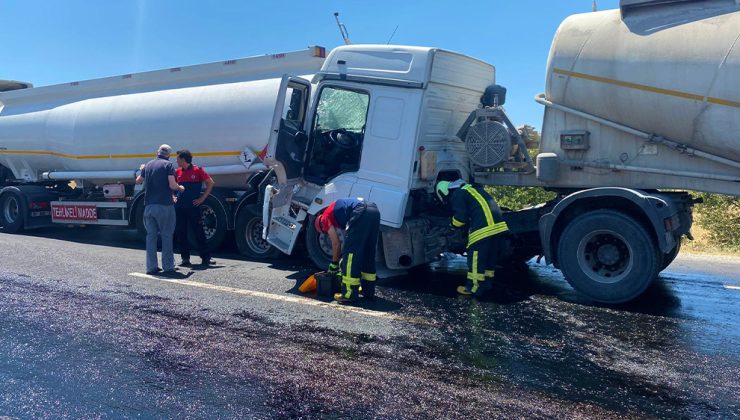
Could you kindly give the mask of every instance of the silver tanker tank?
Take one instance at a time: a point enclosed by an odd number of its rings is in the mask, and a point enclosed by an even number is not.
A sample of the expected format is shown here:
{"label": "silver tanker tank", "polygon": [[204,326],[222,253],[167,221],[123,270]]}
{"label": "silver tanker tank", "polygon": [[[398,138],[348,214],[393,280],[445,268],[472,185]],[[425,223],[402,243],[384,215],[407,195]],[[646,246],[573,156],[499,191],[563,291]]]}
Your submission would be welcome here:
{"label": "silver tanker tank", "polygon": [[[621,9],[570,16],[562,23],[553,41],[548,62],[546,92],[537,99],[547,107],[543,128],[541,152],[551,152],[550,156],[544,155],[541,180],[547,185],[569,187],[618,186],[642,188],[681,188],[740,195],[740,16],[740,4],[734,0],[682,1],[666,1],[622,0]],[[543,170],[554,155],[561,164],[559,171]]]}
{"label": "silver tanker tank", "polygon": [[141,163],[153,158],[159,144],[168,143],[175,149],[187,148],[193,152],[197,164],[211,171],[220,187],[243,188],[248,170],[245,156],[263,151],[267,144],[282,74],[313,74],[319,70],[324,60],[323,48],[313,47],[303,51],[257,57],[35,88],[11,90],[0,94],[0,164],[10,169],[16,178],[31,181],[43,179],[101,179],[133,184],[135,171]]}

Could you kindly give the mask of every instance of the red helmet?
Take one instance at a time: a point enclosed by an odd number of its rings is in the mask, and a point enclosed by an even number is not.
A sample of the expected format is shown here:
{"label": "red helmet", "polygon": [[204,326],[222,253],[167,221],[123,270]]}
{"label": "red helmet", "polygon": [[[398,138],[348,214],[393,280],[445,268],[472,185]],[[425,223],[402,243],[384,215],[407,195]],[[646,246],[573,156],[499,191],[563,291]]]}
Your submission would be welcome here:
{"label": "red helmet", "polygon": [[322,211],[316,215],[314,222],[314,227],[317,232],[322,233],[326,233],[328,229],[325,229],[325,224],[323,220],[324,218],[324,212]]}

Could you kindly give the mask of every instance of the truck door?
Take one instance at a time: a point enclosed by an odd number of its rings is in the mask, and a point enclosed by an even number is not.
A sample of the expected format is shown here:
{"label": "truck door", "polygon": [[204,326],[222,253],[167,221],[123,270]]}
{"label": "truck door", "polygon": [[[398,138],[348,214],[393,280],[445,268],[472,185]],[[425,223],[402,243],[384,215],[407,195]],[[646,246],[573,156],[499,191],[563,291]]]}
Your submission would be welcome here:
{"label": "truck door", "polygon": [[274,170],[277,180],[277,185],[270,185],[266,188],[263,205],[263,238],[286,254],[291,252],[306,218],[306,210],[291,211],[292,199],[294,189],[301,179],[304,159],[308,138],[304,130],[305,120],[308,111],[311,85],[309,81],[297,77],[285,75],[282,79],[277,98],[268,145],[263,161]]}
{"label": "truck door", "polygon": [[275,108],[267,151],[263,159],[265,163],[274,170],[280,184],[284,184],[301,177],[304,157],[308,138],[304,130],[304,125],[309,103],[311,85],[309,81],[298,77],[285,75],[281,82]]}

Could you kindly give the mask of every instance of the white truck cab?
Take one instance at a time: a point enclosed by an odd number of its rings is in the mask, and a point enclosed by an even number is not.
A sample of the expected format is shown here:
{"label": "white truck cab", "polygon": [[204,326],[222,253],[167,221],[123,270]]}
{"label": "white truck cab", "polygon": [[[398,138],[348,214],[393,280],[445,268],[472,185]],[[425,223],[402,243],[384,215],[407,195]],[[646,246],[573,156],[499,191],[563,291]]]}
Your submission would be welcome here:
{"label": "white truck cab", "polygon": [[[269,243],[288,254],[292,252],[302,228],[309,218],[338,198],[361,197],[376,203],[380,211],[384,237],[394,229],[408,228],[408,219],[413,213],[408,196],[415,190],[432,191],[439,172],[445,171],[466,179],[471,178],[464,145],[455,135],[472,111],[478,107],[479,100],[486,87],[494,83],[495,71],[492,65],[460,54],[433,48],[374,45],[341,46],[332,51],[312,81],[285,75],[277,103],[269,145],[263,161],[275,171],[277,183],[267,189],[265,197],[265,237]],[[385,251],[389,268],[402,268],[429,262],[422,255],[414,257],[412,251],[392,252]],[[309,237],[313,228],[308,225]]]}

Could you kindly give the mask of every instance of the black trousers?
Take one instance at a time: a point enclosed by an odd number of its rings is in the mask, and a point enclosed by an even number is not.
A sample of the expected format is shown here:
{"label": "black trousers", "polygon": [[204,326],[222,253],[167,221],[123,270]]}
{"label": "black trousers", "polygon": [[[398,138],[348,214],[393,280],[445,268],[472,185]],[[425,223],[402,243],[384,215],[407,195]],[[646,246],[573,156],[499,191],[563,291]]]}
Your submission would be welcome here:
{"label": "black trousers", "polygon": [[349,222],[342,250],[342,259],[340,265],[343,284],[347,286],[359,286],[361,281],[372,282],[376,280],[375,256],[379,232],[380,214],[375,203],[369,202],[363,206],[359,206],[354,210]]}
{"label": "black trousers", "polygon": [[194,207],[190,208],[176,208],[176,227],[175,236],[179,249],[180,254],[183,261],[190,261],[190,244],[188,239],[190,227],[194,233],[200,256],[203,262],[209,261],[211,257],[207,247],[205,235],[202,224],[201,215],[201,211],[199,207]]}
{"label": "black trousers", "polygon": [[506,242],[503,233],[485,238],[473,244],[467,249],[468,271],[467,279],[474,283],[488,280],[492,280],[495,275],[495,270]]}

